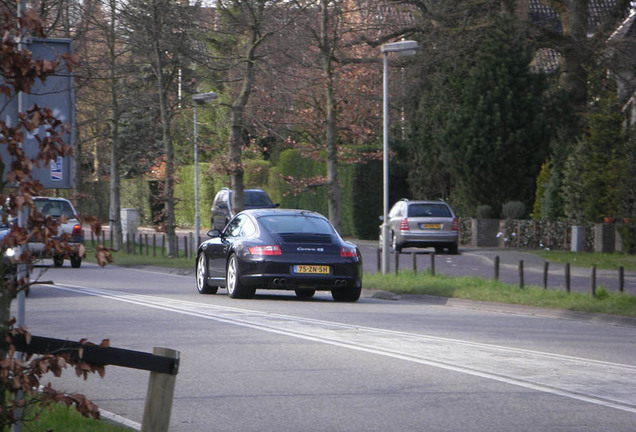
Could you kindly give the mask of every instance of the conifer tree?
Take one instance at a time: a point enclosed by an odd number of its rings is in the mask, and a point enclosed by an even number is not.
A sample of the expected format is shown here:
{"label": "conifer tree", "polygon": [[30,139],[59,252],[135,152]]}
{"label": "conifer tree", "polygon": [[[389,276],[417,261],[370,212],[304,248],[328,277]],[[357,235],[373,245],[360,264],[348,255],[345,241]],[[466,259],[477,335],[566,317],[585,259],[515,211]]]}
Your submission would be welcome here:
{"label": "conifer tree", "polygon": [[547,153],[551,128],[545,112],[544,94],[547,89],[547,83],[542,75],[531,72],[529,66],[532,59],[532,51],[526,41],[526,35],[519,23],[508,14],[498,18],[481,45],[476,55],[476,63],[466,78],[461,83],[461,95],[458,111],[451,116],[445,136],[447,146],[449,167],[456,183],[456,198],[469,208],[474,208],[479,205],[489,205],[494,209],[500,209],[505,202],[512,200],[523,201],[529,209],[533,202],[536,178]]}

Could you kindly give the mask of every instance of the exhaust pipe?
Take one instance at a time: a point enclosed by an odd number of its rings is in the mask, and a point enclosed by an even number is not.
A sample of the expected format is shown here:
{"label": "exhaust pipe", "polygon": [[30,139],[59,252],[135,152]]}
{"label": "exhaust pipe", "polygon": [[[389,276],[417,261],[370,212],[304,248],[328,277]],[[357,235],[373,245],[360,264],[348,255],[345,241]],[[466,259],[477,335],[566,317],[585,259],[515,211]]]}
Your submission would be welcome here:
{"label": "exhaust pipe", "polygon": [[337,286],[343,286],[347,285],[347,280],[341,279],[337,280],[335,282],[336,287]]}
{"label": "exhaust pipe", "polygon": [[273,280],[273,284],[276,285],[284,285],[286,283],[286,279],[284,278],[276,278]]}

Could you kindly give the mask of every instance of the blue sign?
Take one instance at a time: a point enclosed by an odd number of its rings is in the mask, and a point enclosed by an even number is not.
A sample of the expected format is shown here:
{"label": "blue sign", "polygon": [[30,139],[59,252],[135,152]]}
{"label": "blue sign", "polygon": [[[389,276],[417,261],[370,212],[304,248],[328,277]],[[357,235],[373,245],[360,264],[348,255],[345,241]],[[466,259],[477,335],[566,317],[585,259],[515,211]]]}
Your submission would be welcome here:
{"label": "blue sign", "polygon": [[[46,82],[36,81],[29,94],[23,94],[24,105],[23,110],[27,110],[35,104],[41,107],[47,107],[52,110],[57,119],[69,125],[74,130],[75,103],[74,98],[74,82],[72,74],[67,71],[62,64],[53,76],[47,77]],[[71,188],[73,178],[72,174],[73,166],[72,156],[59,157],[48,165],[34,166],[32,172],[33,179],[38,181],[46,188],[54,189],[63,188]],[[58,55],[72,52],[72,45],[70,39],[27,38],[27,49],[31,51],[34,59],[55,60]],[[9,126],[15,126],[18,112],[18,98],[16,94],[7,101],[6,96],[0,94],[0,108],[5,108],[0,111],[0,118]],[[23,146],[26,155],[30,158],[34,158],[39,150],[37,141],[34,135],[26,134]],[[10,166],[11,158],[4,145],[0,145],[0,155],[6,167]],[[63,140],[73,146],[74,133],[63,134]],[[34,134],[46,134],[46,130],[42,128]],[[6,169],[1,175],[6,179]]]}
{"label": "blue sign", "polygon": [[56,160],[51,160],[50,165],[51,181],[64,181],[64,169],[63,158],[59,155]]}

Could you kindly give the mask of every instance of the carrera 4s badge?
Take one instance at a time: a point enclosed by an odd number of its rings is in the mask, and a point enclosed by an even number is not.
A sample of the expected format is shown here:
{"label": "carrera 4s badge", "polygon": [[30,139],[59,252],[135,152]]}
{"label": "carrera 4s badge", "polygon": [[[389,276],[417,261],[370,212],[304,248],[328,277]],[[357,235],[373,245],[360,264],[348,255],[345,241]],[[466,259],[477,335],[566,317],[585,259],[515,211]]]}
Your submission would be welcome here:
{"label": "carrera 4s badge", "polygon": [[324,252],[324,248],[312,248],[302,247],[298,247],[297,250],[299,252]]}

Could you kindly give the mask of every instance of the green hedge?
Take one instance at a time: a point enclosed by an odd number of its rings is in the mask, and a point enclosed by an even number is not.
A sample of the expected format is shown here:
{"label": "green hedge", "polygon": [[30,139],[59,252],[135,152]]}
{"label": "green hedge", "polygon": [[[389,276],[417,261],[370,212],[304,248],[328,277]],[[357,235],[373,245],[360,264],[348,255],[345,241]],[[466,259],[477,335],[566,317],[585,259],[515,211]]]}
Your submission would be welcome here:
{"label": "green hedge", "polygon": [[352,233],[355,238],[364,239],[377,239],[379,234],[379,226],[381,222],[378,217],[383,213],[382,209],[383,197],[383,184],[382,161],[372,160],[364,164],[360,164],[353,166],[353,184],[352,203],[351,207],[352,211]]}
{"label": "green hedge", "polygon": [[[295,194],[290,186],[282,178],[281,174],[299,179],[317,176],[326,176],[326,167],[324,162],[304,158],[299,150],[288,149],[281,152],[276,165],[264,160],[245,160],[245,187],[261,187],[270,195],[273,201],[279,203],[281,208],[294,208],[312,210],[328,216],[327,190],[325,186],[320,186]],[[339,166],[339,178],[341,185],[341,230],[344,235],[365,239],[377,238],[382,202],[382,167],[380,161],[371,161],[363,165]],[[153,225],[153,217],[151,207],[151,190],[156,181],[141,179],[121,180],[121,208],[136,208],[139,212],[139,223],[143,225]],[[175,196],[177,200],[175,208],[175,216],[178,227],[194,227],[194,165],[178,167],[176,174]],[[211,164],[199,164],[199,210],[201,227],[209,227],[210,210],[215,194],[220,188],[229,186],[228,175],[212,173]],[[107,224],[110,200],[108,180],[85,183],[83,196],[79,201],[79,212],[96,216]]]}
{"label": "green hedge", "polygon": [[[175,219],[178,226],[187,227],[193,227],[195,222],[194,171],[194,165],[188,165],[177,168],[177,178],[175,189],[175,196],[176,200],[175,209]],[[214,177],[209,174],[210,170],[209,164],[199,164],[199,212],[200,222],[202,227],[209,227],[210,221],[210,211],[214,197],[215,192]]]}

